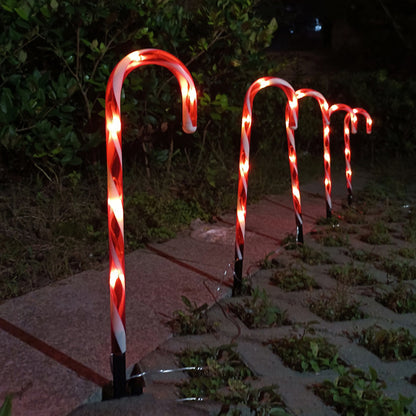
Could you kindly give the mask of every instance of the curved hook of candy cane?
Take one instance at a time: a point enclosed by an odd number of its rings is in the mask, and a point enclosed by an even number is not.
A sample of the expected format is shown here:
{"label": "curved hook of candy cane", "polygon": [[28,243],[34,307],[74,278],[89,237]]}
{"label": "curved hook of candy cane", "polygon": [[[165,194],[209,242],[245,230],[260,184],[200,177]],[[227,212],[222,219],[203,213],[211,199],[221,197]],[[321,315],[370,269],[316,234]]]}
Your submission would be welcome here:
{"label": "curved hook of candy cane", "polygon": [[108,217],[110,260],[110,271],[109,275],[112,340],[112,348],[113,354],[124,354],[126,350],[125,317],[125,271],[124,248],[124,225],[122,171],[121,126],[120,106],[122,85],[128,74],[137,67],[147,65],[157,65],[162,66],[170,70],[179,82],[182,98],[182,120],[183,128],[186,133],[192,133],[196,130],[197,112],[197,102],[196,91],[192,76],[181,61],[167,52],[155,49],[145,49],[132,52],[122,59],[116,66],[111,74],[107,85],[105,106],[106,124],[107,168],[108,196]]}
{"label": "curved hook of candy cane", "polygon": [[353,113],[357,115],[361,115],[365,117],[366,121],[366,132],[367,134],[371,134],[372,130],[373,121],[371,117],[367,111],[365,109],[361,108],[353,108]]}
{"label": "curved hook of candy cane", "polygon": [[354,135],[357,131],[357,115],[353,112],[352,108],[347,105],[343,104],[333,104],[329,109],[329,116],[331,117],[332,114],[337,111],[343,111],[348,112],[344,118],[344,151],[346,166],[345,174],[346,178],[348,198],[348,203],[351,204],[352,202],[352,185],[351,180],[352,176],[351,161],[350,136],[350,130]]}
{"label": "curved hook of candy cane", "polygon": [[330,122],[329,111],[329,106],[324,96],[316,90],[305,88],[296,91],[296,98],[299,100],[305,97],[311,97],[316,99],[320,107],[322,116],[323,126],[323,137],[324,159],[324,172],[325,176],[324,180],[326,204],[326,214],[329,219],[332,215],[332,203],[331,192],[332,188],[331,173],[330,142],[330,136],[329,134],[330,130],[329,126]]}
{"label": "curved hook of candy cane", "polygon": [[[273,77],[262,77],[253,83],[246,92],[242,115],[241,140],[239,166],[238,196],[237,201],[236,226],[235,251],[233,296],[241,293],[242,287],[243,261],[243,257],[245,238],[245,228],[247,197],[249,162],[250,142],[252,122],[252,113],[254,97],[260,90],[269,86],[275,86],[281,88],[285,94],[288,100],[288,105],[285,110],[285,122],[287,131],[296,129],[298,120],[298,105],[294,89],[289,83],[282,79]],[[297,173],[296,156],[294,144],[294,138],[292,138],[293,142],[293,148],[292,152],[295,156],[294,163],[296,167],[296,179]],[[300,197],[299,199],[299,210],[300,208]]]}

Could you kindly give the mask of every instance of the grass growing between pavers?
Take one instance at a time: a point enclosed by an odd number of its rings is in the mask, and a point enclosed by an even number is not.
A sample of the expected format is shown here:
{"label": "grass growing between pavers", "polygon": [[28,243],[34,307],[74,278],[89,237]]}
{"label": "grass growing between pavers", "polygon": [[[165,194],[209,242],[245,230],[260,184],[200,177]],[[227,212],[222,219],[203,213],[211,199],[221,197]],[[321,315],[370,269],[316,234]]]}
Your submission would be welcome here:
{"label": "grass growing between pavers", "polygon": [[360,303],[352,297],[347,289],[341,285],[335,290],[333,290],[326,293],[322,293],[319,297],[311,301],[309,307],[311,311],[323,319],[330,322],[339,321],[354,320],[361,319],[365,317],[364,313],[360,309]]}
{"label": "grass growing between pavers", "polygon": [[361,240],[369,244],[374,245],[383,245],[391,243],[391,238],[389,230],[384,221],[379,220],[371,224],[367,227],[368,232],[360,238]]}
{"label": "grass growing between pavers", "polygon": [[310,290],[315,289],[320,287],[313,278],[308,274],[304,268],[299,266],[289,265],[290,266],[281,270],[277,270],[270,279],[270,282],[283,290],[287,292],[305,290]]}
{"label": "grass growing between pavers", "polygon": [[333,266],[329,271],[329,275],[338,281],[343,284],[352,286],[367,285],[373,284],[376,281],[373,276],[371,272],[363,266],[358,266],[352,263],[346,264]]}
{"label": "grass growing between pavers", "polygon": [[410,261],[393,258],[388,258],[375,266],[384,271],[389,275],[395,278],[399,281],[408,280],[416,280],[416,265],[412,264]]}
{"label": "grass growing between pavers", "polygon": [[405,313],[411,313],[416,312],[416,294],[414,293],[412,288],[408,286],[403,283],[399,283],[393,290],[386,290],[376,296],[376,300],[383,305],[395,312],[400,314]]}
{"label": "grass growing between pavers", "polygon": [[351,336],[358,344],[364,347],[376,355],[381,359],[385,361],[396,361],[407,360],[416,358],[416,338],[412,336],[408,330],[404,328],[392,329],[388,330],[383,328],[378,325],[374,325],[353,334]]}
{"label": "grass growing between pavers", "polygon": [[326,404],[335,408],[341,416],[368,416],[372,415],[383,416],[411,416],[414,414],[407,409],[414,399],[399,395],[399,399],[395,400],[388,397],[384,394],[385,383],[379,380],[377,373],[374,369],[370,368],[369,375],[358,369],[350,368],[338,367],[338,375],[334,381],[327,380],[312,387],[314,393],[322,399]]}
{"label": "grass growing between pavers", "polygon": [[259,388],[252,387],[252,383],[256,378],[251,370],[243,363],[235,349],[235,345],[221,345],[223,346],[193,350],[187,349],[177,355],[180,363],[183,367],[200,367],[202,371],[192,371],[189,380],[179,385],[179,394],[182,399],[191,398],[198,398],[218,402],[221,406],[221,411],[216,415],[224,415],[233,416],[244,415],[265,416],[269,415],[282,416],[290,415],[285,411],[284,404],[279,395],[276,386],[266,386]]}
{"label": "grass growing between pavers", "polygon": [[270,346],[271,350],[280,357],[286,366],[298,372],[308,372],[312,371],[317,373],[323,370],[328,369],[335,368],[342,364],[342,362],[339,357],[337,348],[321,336],[313,336],[314,331],[308,325],[302,334],[296,334],[281,338],[268,340],[265,344]]}
{"label": "grass growing between pavers", "polygon": [[299,258],[305,263],[309,265],[331,264],[334,263],[330,256],[327,252],[323,250],[319,250],[315,249],[309,245],[303,244],[297,247],[293,255],[295,258]]}
{"label": "grass growing between pavers", "polygon": [[290,323],[287,317],[287,313],[272,303],[270,296],[267,294],[266,290],[257,287],[252,290],[251,295],[243,298],[240,302],[233,304],[229,304],[228,306],[232,313],[236,315],[249,329],[257,328],[261,328],[284,325]]}
{"label": "grass growing between pavers", "polygon": [[181,297],[185,310],[176,310],[173,315],[173,318],[168,323],[172,330],[174,335],[199,335],[214,332],[216,324],[209,321],[207,312],[209,307],[207,303],[205,303],[200,306],[190,300],[185,296]]}

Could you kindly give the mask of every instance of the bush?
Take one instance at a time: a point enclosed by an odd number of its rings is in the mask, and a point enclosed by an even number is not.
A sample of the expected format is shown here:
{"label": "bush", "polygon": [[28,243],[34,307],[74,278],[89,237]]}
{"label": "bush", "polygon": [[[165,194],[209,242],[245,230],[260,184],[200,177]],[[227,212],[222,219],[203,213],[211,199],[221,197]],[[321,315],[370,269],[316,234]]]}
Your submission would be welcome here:
{"label": "bush", "polygon": [[[239,122],[234,122],[238,118],[244,90],[254,79],[253,70],[257,74],[270,67],[262,50],[269,44],[276,25],[275,19],[267,22],[256,16],[255,2],[250,0],[204,0],[190,6],[179,6],[172,0],[125,0],[118,2],[108,1],[6,0],[2,2],[0,45],[0,60],[2,64],[0,103],[0,143],[3,162],[8,168],[18,169],[30,162],[46,172],[55,171],[61,167],[86,165],[102,156],[104,143],[103,114],[105,88],[110,72],[122,57],[133,50],[151,47],[163,49],[179,57],[193,73],[199,92],[199,138],[209,128],[210,138],[215,137],[213,144],[199,143],[201,151],[205,151],[204,146],[223,149],[237,142]],[[169,148],[174,136],[179,148],[182,140],[178,135],[180,111],[177,82],[172,82],[168,70],[157,67],[149,67],[128,77],[125,82],[122,113],[124,124],[123,139],[128,150],[134,149],[133,155],[156,154],[159,161],[167,162],[167,153],[159,150]]]}

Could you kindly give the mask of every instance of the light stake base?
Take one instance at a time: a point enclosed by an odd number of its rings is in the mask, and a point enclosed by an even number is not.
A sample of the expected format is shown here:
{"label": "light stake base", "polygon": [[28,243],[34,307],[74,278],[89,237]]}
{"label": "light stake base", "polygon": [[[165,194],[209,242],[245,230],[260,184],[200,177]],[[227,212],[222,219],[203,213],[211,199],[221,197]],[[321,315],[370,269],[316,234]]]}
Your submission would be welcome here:
{"label": "light stake base", "polygon": [[127,395],[126,382],[126,362],[125,353],[121,354],[112,354],[111,357],[113,377],[113,398],[119,398],[123,397]]}
{"label": "light stake base", "polygon": [[234,269],[234,275],[232,293],[232,297],[238,296],[241,295],[242,289],[242,268],[243,264],[242,260],[238,260],[235,262]]}

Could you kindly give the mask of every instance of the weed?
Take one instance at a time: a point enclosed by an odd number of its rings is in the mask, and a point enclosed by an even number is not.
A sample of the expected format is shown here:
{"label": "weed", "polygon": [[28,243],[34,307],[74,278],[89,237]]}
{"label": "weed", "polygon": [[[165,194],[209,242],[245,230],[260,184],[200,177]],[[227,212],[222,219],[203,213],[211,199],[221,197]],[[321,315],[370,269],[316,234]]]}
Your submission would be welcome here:
{"label": "weed", "polygon": [[313,234],[315,239],[320,243],[327,247],[334,247],[349,246],[349,238],[347,234],[339,227],[329,227],[323,230],[315,231]]}
{"label": "weed", "polygon": [[194,371],[190,373],[190,380],[179,385],[179,393],[181,397],[194,397],[210,399],[222,403],[220,415],[240,415],[239,410],[232,407],[238,404],[238,408],[245,408],[252,414],[263,416],[275,414],[288,415],[284,411],[282,402],[274,386],[268,386],[258,389],[253,388],[250,384],[255,378],[250,369],[243,363],[235,349],[235,345],[223,345],[219,347],[192,350],[188,349],[177,355],[181,365],[186,367],[190,366],[203,367],[203,371]]}
{"label": "weed", "polygon": [[270,279],[271,283],[278,286],[286,292],[304,290],[311,290],[319,287],[315,280],[311,276],[307,274],[304,268],[296,267],[292,265],[288,268],[283,270],[277,270]]}
{"label": "weed", "polygon": [[229,344],[211,348],[205,348],[197,350],[187,349],[178,354],[180,365],[186,367],[200,367],[204,368],[204,372],[196,371],[190,373],[192,379],[180,386],[180,393],[182,397],[207,397],[215,395],[219,388],[226,386],[228,379],[241,380],[245,380],[254,375],[251,371],[241,360],[238,354],[235,350],[235,345]]}
{"label": "weed", "polygon": [[1,407],[0,408],[0,416],[12,416],[12,395],[10,394],[8,395],[6,395],[5,399]]}
{"label": "weed", "polygon": [[273,252],[268,253],[263,259],[259,260],[257,264],[260,269],[265,270],[269,270],[275,268],[279,266],[279,263],[277,259],[272,257],[276,254],[275,251],[271,251]]}
{"label": "weed", "polygon": [[396,223],[401,222],[406,219],[405,218],[405,214],[402,208],[398,207],[399,206],[395,206],[387,209],[383,215],[381,217],[382,220],[388,223]]}
{"label": "weed", "polygon": [[377,261],[379,261],[380,257],[379,255],[373,252],[369,252],[365,250],[359,249],[355,249],[351,247],[345,251],[345,254],[349,256],[353,259],[362,262],[369,262],[373,263]]}
{"label": "weed", "polygon": [[342,211],[341,215],[341,219],[347,223],[352,224],[365,224],[367,221],[365,215],[354,208],[348,207]]}
{"label": "weed", "polygon": [[411,359],[416,358],[416,338],[411,335],[408,330],[404,328],[400,328],[396,330],[389,330],[381,328],[377,325],[374,325],[366,329],[362,329],[361,333],[354,333],[353,338],[357,341],[359,345],[363,346],[383,360],[388,361],[394,361]]}
{"label": "weed", "polygon": [[214,331],[214,325],[210,324],[207,316],[208,306],[206,303],[198,307],[195,301],[193,304],[187,297],[183,296],[181,298],[185,306],[185,311],[181,310],[174,311],[174,318],[170,321],[168,323],[175,335],[193,335],[209,333]]}
{"label": "weed", "polygon": [[317,225],[324,225],[333,227],[337,227],[339,226],[339,222],[337,217],[331,216],[330,218],[326,217],[320,217],[316,222]]}
{"label": "weed", "polygon": [[363,241],[369,244],[376,245],[381,245],[390,243],[391,240],[388,228],[381,220],[370,225],[369,226],[369,233],[361,237]]}
{"label": "weed", "polygon": [[376,300],[388,308],[397,313],[409,313],[416,312],[416,294],[413,293],[413,290],[402,283],[398,284],[393,291],[386,292],[376,297]]}
{"label": "weed", "polygon": [[311,302],[310,306],[310,310],[322,318],[330,322],[337,321],[351,320],[358,319],[362,319],[364,315],[359,308],[360,304],[349,296],[348,292],[343,287],[339,287],[331,293],[322,295],[317,299]]}
{"label": "weed", "polygon": [[252,387],[244,382],[239,380],[229,379],[227,387],[230,393],[225,394],[219,391],[214,400],[224,403],[218,415],[233,416],[253,415],[256,416],[290,416],[284,409],[284,404],[277,392],[277,386],[267,386],[257,389]]}
{"label": "weed", "polygon": [[338,281],[344,284],[353,286],[358,285],[369,285],[375,282],[375,279],[369,271],[363,267],[359,267],[351,263],[350,264],[340,265],[336,265],[332,267],[329,271],[330,276],[334,278]]}
{"label": "weed", "polygon": [[293,234],[287,234],[285,238],[282,240],[281,245],[287,250],[292,250],[296,249],[299,245],[297,241],[296,240],[296,236]]}
{"label": "weed", "polygon": [[322,383],[313,386],[313,392],[321,398],[327,405],[332,406],[343,416],[355,415],[358,416],[374,415],[381,416],[412,416],[412,413],[406,408],[412,403],[413,399],[399,395],[399,399],[395,400],[387,397],[382,390],[385,386],[384,382],[379,382],[377,372],[370,366],[369,375],[358,369],[347,369],[343,367],[338,367],[338,377],[333,381],[326,380]]}
{"label": "weed", "polygon": [[411,247],[403,247],[396,251],[396,254],[402,257],[409,259],[415,259],[416,257],[416,249]]}
{"label": "weed", "polygon": [[415,210],[413,210],[410,216],[408,221],[405,225],[403,229],[403,238],[407,241],[412,242],[416,242],[416,219]]}
{"label": "weed", "polygon": [[333,261],[328,253],[324,251],[319,251],[306,244],[298,246],[296,251],[295,256],[300,258],[304,263],[311,265],[325,264],[329,264],[333,263]]}
{"label": "weed", "polygon": [[311,371],[318,372],[327,369],[336,367],[341,363],[339,359],[336,347],[328,342],[324,337],[314,337],[303,335],[299,336],[290,336],[280,339],[271,340],[267,342],[271,347],[272,351],[276,354],[280,356],[285,365],[294,370],[301,372],[306,372]]}
{"label": "weed", "polygon": [[389,275],[396,277],[399,281],[408,280],[412,280],[416,279],[416,266],[407,261],[403,261],[394,259],[385,259],[381,264],[377,266],[383,270]]}
{"label": "weed", "polygon": [[249,329],[276,326],[282,325],[288,323],[286,310],[282,312],[278,307],[273,305],[267,293],[264,289],[261,291],[257,286],[252,292],[251,296],[244,299],[239,303],[229,305],[230,310],[241,320],[242,320]]}

